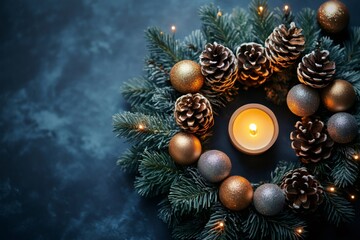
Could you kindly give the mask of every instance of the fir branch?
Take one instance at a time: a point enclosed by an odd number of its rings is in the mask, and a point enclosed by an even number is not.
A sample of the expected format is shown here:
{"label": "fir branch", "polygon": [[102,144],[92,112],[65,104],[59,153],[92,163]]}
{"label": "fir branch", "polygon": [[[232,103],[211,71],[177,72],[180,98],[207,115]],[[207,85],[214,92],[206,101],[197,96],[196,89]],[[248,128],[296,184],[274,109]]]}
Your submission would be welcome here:
{"label": "fir branch", "polygon": [[167,87],[171,86],[169,72],[170,74],[170,69],[166,69],[161,61],[157,61],[153,59],[152,60],[150,56],[146,58],[146,63],[145,70],[147,73],[148,81],[150,82],[157,87],[161,88],[162,87]]}
{"label": "fir branch", "polygon": [[[292,212],[288,211],[284,211],[276,216],[267,217],[262,215],[251,209],[247,217],[243,223],[242,229],[247,235],[248,239],[261,239],[268,238],[274,240],[296,240],[300,239],[305,236],[306,232],[306,222],[300,218]],[[295,229],[301,228],[304,231],[300,234]]]}
{"label": "fir branch", "polygon": [[270,182],[278,185],[280,184],[285,174],[291,170],[292,170],[298,167],[298,164],[285,162],[279,162],[278,166],[275,169],[271,174],[271,180]]}
{"label": "fir branch", "polygon": [[199,61],[199,57],[203,50],[207,42],[204,35],[203,34],[200,30],[194,30],[189,36],[185,37],[184,43],[185,47],[183,48],[187,49],[186,53],[187,59],[197,62]]}
{"label": "fir branch", "polygon": [[167,147],[169,142],[173,135],[174,135],[179,131],[175,125],[172,116],[164,115],[160,114],[152,115],[148,115],[141,113],[124,112],[113,115],[113,122],[114,130],[119,138],[121,136],[127,138],[131,142],[145,144],[143,145],[149,149],[155,148],[159,149]]}
{"label": "fir branch", "polygon": [[199,239],[199,236],[203,229],[205,225],[208,218],[209,217],[203,214],[196,214],[187,217],[191,219],[184,218],[182,222],[178,223],[173,229],[172,234],[173,239],[180,240],[201,239]]}
{"label": "fir branch", "polygon": [[159,202],[158,207],[159,207],[158,212],[158,217],[170,227],[173,227],[179,223],[179,218],[176,213],[172,210],[172,207],[167,197],[163,199],[163,200]]}
{"label": "fir branch", "polygon": [[137,177],[135,183],[135,188],[141,196],[154,196],[165,193],[169,190],[172,183],[178,177],[180,172],[171,158],[169,154],[164,151],[161,152],[145,151],[140,162],[139,170],[140,174],[140,177]]}
{"label": "fir branch", "polygon": [[355,27],[350,30],[350,36],[349,40],[344,43],[344,48],[346,59],[346,63],[344,64],[344,68],[349,71],[354,70],[360,70],[360,27]]}
{"label": "fir branch", "polygon": [[145,33],[148,44],[147,46],[150,53],[150,58],[162,65],[166,70],[170,70],[173,65],[177,62],[183,59],[183,54],[182,49],[178,46],[180,46],[179,42],[175,40],[174,36],[169,34],[165,33],[158,28],[152,27],[147,29]]}
{"label": "fir branch", "polygon": [[291,22],[293,22],[295,21],[295,17],[292,11],[289,8],[286,12],[285,9],[278,8],[277,6],[274,10],[274,17],[276,21],[276,25],[284,24],[288,29],[290,26]]}
{"label": "fir branch", "polygon": [[205,226],[200,236],[200,239],[205,240],[235,240],[239,239],[240,234],[240,230],[239,228],[240,224],[240,220],[238,216],[234,213],[224,208],[222,205],[218,204],[214,208],[211,215],[209,220]]}
{"label": "fir branch", "polygon": [[303,34],[305,38],[305,48],[304,53],[308,53],[315,49],[317,41],[318,41],[320,33],[320,30],[318,25],[316,21],[315,22],[316,16],[316,12],[313,10],[308,8],[304,8],[297,16],[297,20],[299,24],[299,25],[303,30]]}
{"label": "fir branch", "polygon": [[272,32],[275,27],[275,20],[273,12],[270,12],[268,7],[267,0],[252,0],[249,7],[250,13],[250,18],[253,25],[252,34],[253,32],[254,39],[257,43],[262,44],[264,43],[267,38]]}
{"label": "fir branch", "polygon": [[344,198],[339,196],[334,193],[330,193],[324,192],[324,201],[321,209],[323,213],[322,215],[326,217],[328,222],[337,226],[338,226],[342,223],[352,222],[355,216],[355,212],[352,205],[345,199]]}
{"label": "fir branch", "polygon": [[147,79],[143,77],[136,77],[138,78],[133,78],[128,81],[124,83],[121,89],[121,92],[126,101],[133,107],[139,105],[140,105],[150,100],[153,93],[156,89],[156,86],[155,86]]}
{"label": "fir branch", "polygon": [[341,147],[339,146],[336,150],[335,156],[333,157],[334,163],[334,165],[331,171],[331,176],[334,180],[334,184],[340,188],[344,188],[350,185],[353,185],[357,179],[359,172],[359,167],[358,163],[354,162],[352,158],[352,155],[348,156],[348,151],[355,153],[355,150],[350,149],[350,147]]}
{"label": "fir branch", "polygon": [[247,11],[243,9],[237,8],[235,9],[234,9],[231,15],[231,20],[234,27],[234,31],[237,31],[238,40],[237,41],[237,46],[245,42],[250,42],[254,41],[253,37],[251,33],[252,26],[249,20],[249,15]]}
{"label": "fir branch", "polygon": [[236,46],[239,44],[239,39],[238,32],[234,31],[234,27],[232,24],[230,15],[222,13],[220,9],[213,4],[209,4],[211,5],[206,5],[200,8],[199,12],[200,18],[202,22],[202,28],[208,42],[212,43],[215,42],[222,44],[226,46],[230,49],[234,51]]}
{"label": "fir branch", "polygon": [[134,146],[131,146],[131,148],[127,149],[125,153],[117,160],[117,165],[118,165],[125,171],[127,171],[133,173],[137,172],[138,168],[140,164],[141,154],[143,153],[144,149],[142,146],[138,145]]}
{"label": "fir branch", "polygon": [[216,202],[218,198],[217,191],[218,191],[217,187],[206,182],[200,175],[196,168],[189,168],[187,171],[188,175],[181,175],[173,184],[170,189],[168,197],[174,211],[180,213],[181,215],[191,213],[198,213],[206,209],[210,208],[212,204]]}

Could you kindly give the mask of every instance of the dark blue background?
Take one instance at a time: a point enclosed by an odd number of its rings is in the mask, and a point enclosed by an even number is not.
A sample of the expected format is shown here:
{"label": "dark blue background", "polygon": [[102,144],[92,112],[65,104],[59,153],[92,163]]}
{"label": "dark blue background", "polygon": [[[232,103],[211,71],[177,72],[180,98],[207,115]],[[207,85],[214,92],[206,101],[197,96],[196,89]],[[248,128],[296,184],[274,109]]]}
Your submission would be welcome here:
{"label": "dark blue background", "polygon": [[[0,0],[0,7],[0,211],[0,239],[170,239],[170,234],[165,225],[157,219],[156,200],[140,198],[133,190],[133,176],[121,172],[115,164],[117,156],[124,151],[127,145],[112,134],[111,115],[124,109],[125,105],[119,93],[120,86],[127,79],[141,74],[146,49],[143,34],[145,27],[156,25],[167,31],[173,23],[177,26],[177,35],[180,39],[201,26],[197,11],[200,6],[211,1],[203,0],[162,1],[134,0],[61,0]],[[360,236],[355,225],[360,223],[359,210],[356,221],[337,230],[328,226],[319,226],[317,235],[319,239],[354,239]],[[321,2],[308,0],[270,1],[271,6],[282,6],[288,2],[295,11],[303,7],[317,8]],[[349,6],[352,25],[360,25],[359,1],[343,1]],[[223,0],[214,2],[228,11],[237,6],[247,7],[249,0]]]}

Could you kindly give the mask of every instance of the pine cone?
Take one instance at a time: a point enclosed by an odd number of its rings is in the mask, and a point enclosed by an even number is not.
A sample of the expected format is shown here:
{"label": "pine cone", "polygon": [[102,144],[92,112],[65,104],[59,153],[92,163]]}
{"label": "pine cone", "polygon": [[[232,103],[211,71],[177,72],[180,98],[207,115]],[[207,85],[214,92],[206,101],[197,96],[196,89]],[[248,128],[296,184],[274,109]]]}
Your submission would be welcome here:
{"label": "pine cone", "polygon": [[295,63],[298,58],[304,50],[305,39],[302,33],[302,29],[296,27],[294,22],[292,22],[289,29],[283,24],[282,24],[275,28],[265,42],[265,49],[266,55],[270,62],[274,70],[274,71],[278,72],[285,68],[286,68]]}
{"label": "pine cone", "polygon": [[210,102],[202,95],[198,93],[194,94],[189,93],[178,98],[175,104],[175,109],[174,113],[176,122],[182,129],[189,133],[194,133],[199,135],[203,135],[206,131],[214,125],[214,122],[212,108]]}
{"label": "pine cone", "polygon": [[323,200],[323,192],[324,190],[318,180],[316,180],[314,176],[309,174],[306,168],[299,168],[290,171],[285,174],[283,178],[280,186],[284,191],[286,198],[289,207],[296,211],[301,212],[308,210],[316,210],[317,206],[321,204]]}
{"label": "pine cone", "polygon": [[223,92],[228,89],[232,88],[236,80],[237,66],[237,61],[234,55],[230,49],[220,44],[214,43],[215,44],[208,43],[203,51],[200,56],[200,60],[201,70],[206,79],[205,84],[210,87],[214,91],[219,92]]}
{"label": "pine cone", "polygon": [[268,77],[270,77],[272,73],[272,69],[269,61],[266,57],[264,48],[260,44],[254,43],[244,43],[237,48],[236,55],[238,62],[238,80],[243,84],[250,87],[252,86],[254,87],[258,86],[266,81]]}
{"label": "pine cone", "polygon": [[324,159],[328,159],[331,155],[334,142],[329,136],[327,132],[326,128],[323,122],[317,118],[313,119],[309,117],[303,117],[300,122],[299,120],[294,127],[297,129],[290,133],[290,138],[292,141],[291,146],[295,151],[297,156],[300,157],[300,161],[304,163],[315,163],[320,161]]}
{"label": "pine cone", "polygon": [[333,79],[335,72],[335,62],[329,60],[329,52],[326,50],[319,51],[318,49],[304,56],[298,66],[297,71],[298,78],[301,83],[308,85],[314,88],[323,88],[327,86]]}

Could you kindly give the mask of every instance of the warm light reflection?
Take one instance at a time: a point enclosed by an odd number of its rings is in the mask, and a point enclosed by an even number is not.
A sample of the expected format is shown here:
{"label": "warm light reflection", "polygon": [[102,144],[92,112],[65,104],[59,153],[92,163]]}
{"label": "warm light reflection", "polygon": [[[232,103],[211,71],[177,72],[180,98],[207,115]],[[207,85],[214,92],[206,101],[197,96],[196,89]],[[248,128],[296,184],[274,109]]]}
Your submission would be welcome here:
{"label": "warm light reflection", "polygon": [[249,125],[250,135],[255,136],[257,133],[257,128],[256,124],[252,123]]}

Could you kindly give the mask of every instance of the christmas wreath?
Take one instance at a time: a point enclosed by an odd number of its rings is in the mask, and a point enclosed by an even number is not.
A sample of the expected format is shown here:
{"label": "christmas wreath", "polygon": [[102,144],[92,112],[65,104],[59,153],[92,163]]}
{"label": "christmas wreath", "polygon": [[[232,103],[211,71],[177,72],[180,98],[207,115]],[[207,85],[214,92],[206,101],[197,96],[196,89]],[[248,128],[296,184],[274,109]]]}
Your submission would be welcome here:
{"label": "christmas wreath", "polygon": [[[347,29],[349,15],[345,5],[338,1],[326,1],[316,12],[310,9],[303,9],[295,17],[288,6],[270,12],[266,0],[254,0],[250,3],[249,12],[237,8],[230,14],[226,14],[212,4],[199,9],[203,29],[194,31],[183,41],[176,40],[174,34],[168,34],[157,28],[150,28],[146,31],[149,53],[145,63],[146,76],[132,79],[124,84],[122,92],[132,111],[115,114],[113,118],[114,130],[118,135],[127,139],[133,146],[118,159],[118,164],[125,170],[136,173],[135,188],[141,196],[159,196],[163,198],[159,205],[159,217],[171,227],[173,239],[300,239],[305,237],[310,225],[318,216],[335,225],[351,221],[355,215],[351,200],[355,199],[359,180],[359,155],[360,141],[358,133],[360,82],[360,28]],[[264,89],[268,100],[278,104],[286,104],[292,113],[300,117],[290,135],[291,147],[298,158],[299,162],[281,162],[272,173],[270,179],[259,183],[251,183],[243,176],[230,176],[231,160],[224,152],[207,148],[207,140],[211,138],[211,129],[214,124],[214,115],[232,101],[236,95],[250,88]],[[349,32],[344,41],[331,39]],[[250,133],[256,134],[256,129],[250,127]]]}

